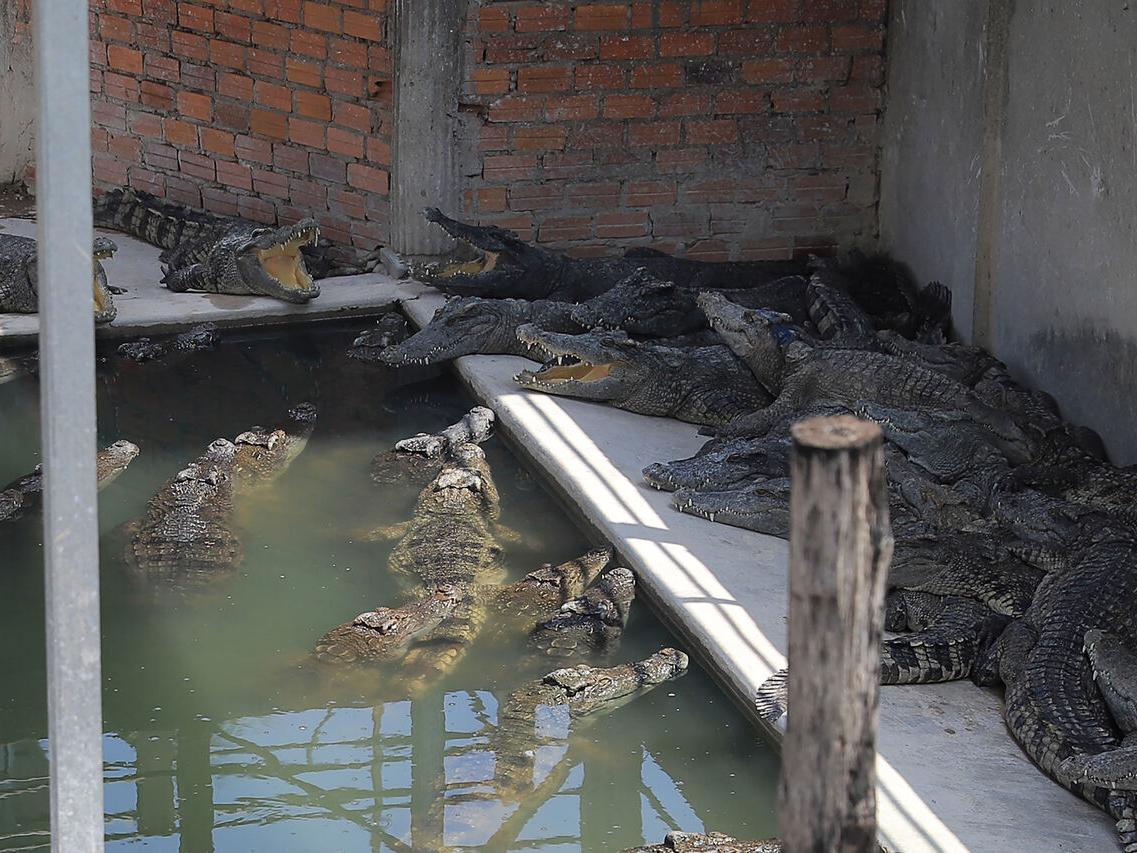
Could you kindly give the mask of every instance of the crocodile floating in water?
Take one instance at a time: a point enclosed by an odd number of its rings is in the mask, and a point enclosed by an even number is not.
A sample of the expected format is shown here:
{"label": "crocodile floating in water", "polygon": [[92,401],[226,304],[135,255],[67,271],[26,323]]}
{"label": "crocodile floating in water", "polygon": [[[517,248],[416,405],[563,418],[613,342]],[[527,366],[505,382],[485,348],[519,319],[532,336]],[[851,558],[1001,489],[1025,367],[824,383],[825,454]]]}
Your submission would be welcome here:
{"label": "crocodile floating in water", "polygon": [[768,839],[743,841],[724,833],[714,832],[708,834],[673,831],[666,834],[662,844],[628,848],[620,853],[783,853],[783,847],[780,841],[774,838]]}
{"label": "crocodile floating in water", "polygon": [[554,657],[566,657],[584,654],[611,653],[618,644],[627,621],[636,590],[634,575],[626,567],[616,567],[603,573],[594,584],[577,597],[564,603],[557,614],[539,623],[530,634],[530,642],[545,654]]}
{"label": "crocodile floating in water", "polygon": [[[491,811],[494,816],[511,811],[510,806],[553,794],[563,781],[560,774],[568,772],[574,762],[560,762],[540,780],[536,775],[542,744],[571,735],[600,717],[618,709],[661,684],[680,677],[690,664],[686,653],[666,647],[640,661],[602,668],[582,664],[553,671],[513,691],[499,703],[497,727],[489,732],[483,749],[494,757],[493,778],[475,788],[463,784],[454,791],[445,791],[445,779],[438,780],[439,795],[433,801],[429,823],[440,833],[444,816],[448,832],[456,832],[458,827],[491,813],[475,805],[488,802],[498,805]],[[423,849],[436,849],[429,843]]]}
{"label": "crocodile floating in water", "polygon": [[216,439],[205,453],[166,482],[149,501],[143,518],[126,526],[131,539],[125,549],[125,562],[134,573],[149,580],[167,583],[176,588],[191,588],[209,583],[213,578],[231,571],[243,560],[243,549],[233,523],[235,499],[278,478],[302,451],[314,427],[315,407],[306,403],[290,409],[287,427],[270,430],[257,426],[237,436],[236,440]]}
{"label": "crocodile floating in water", "polygon": [[167,339],[155,341],[148,337],[121,344],[115,349],[118,354],[137,362],[141,362],[162,359],[171,354],[210,350],[216,346],[218,337],[211,324],[204,324]]}
{"label": "crocodile floating in water", "polygon": [[467,443],[480,444],[492,436],[496,417],[490,409],[479,406],[473,408],[457,422],[438,433],[430,434],[422,433],[396,442],[394,448],[378,455],[372,460],[371,477],[377,484],[388,484],[403,482],[420,487],[431,481],[438,473],[451,449]]}
{"label": "crocodile floating in water", "polygon": [[612,550],[608,548],[591,550],[583,555],[556,565],[545,563],[518,581],[510,584],[480,586],[476,592],[481,601],[501,618],[495,618],[495,625],[507,628],[522,626],[527,629],[540,620],[551,617],[564,605],[582,594],[589,587],[612,558]]}
{"label": "crocodile floating in water", "polygon": [[[16,479],[0,490],[0,522],[18,518],[26,512],[37,510],[42,506],[43,474],[41,465],[37,465],[33,471]],[[100,490],[115,480],[139,454],[139,447],[128,441],[120,440],[97,452],[96,473],[98,486]]]}
{"label": "crocodile floating in water", "polygon": [[[38,258],[36,241],[31,238],[0,233],[0,312],[25,313],[38,313]],[[96,323],[109,323],[118,315],[112,294],[123,290],[109,286],[104,267],[101,262],[112,257],[117,250],[116,244],[105,236],[95,236],[93,243],[93,276],[92,281],[94,318]]]}
{"label": "crocodile floating in water", "polygon": [[515,233],[493,226],[473,226],[447,217],[434,207],[423,212],[427,220],[438,224],[452,236],[480,249],[484,254],[481,263],[462,263],[420,273],[423,278],[442,291],[458,295],[539,300],[552,299],[567,302],[582,302],[605,292],[641,268],[659,278],[683,285],[697,285],[704,288],[744,288],[782,277],[806,273],[805,262],[796,260],[713,263],[676,258],[651,250],[634,250],[623,257],[575,259],[521,241]]}
{"label": "crocodile floating in water", "polygon": [[317,642],[314,654],[320,661],[335,663],[371,662],[389,660],[404,652],[414,639],[438,627],[455,609],[464,593],[452,585],[441,585],[421,598],[397,608],[381,607],[359,614],[350,621],[331,630]]}
{"label": "crocodile floating in water", "polygon": [[164,266],[163,284],[172,291],[198,291],[222,294],[269,296],[293,303],[304,303],[318,296],[320,291],[306,267],[302,249],[317,247],[320,229],[314,219],[304,219],[294,225],[273,228],[238,219],[197,211],[161,200],[147,193],[128,188],[114,190],[97,198],[94,207],[95,222],[98,226],[122,231],[163,249],[161,260]]}
{"label": "crocodile floating in water", "polygon": [[696,424],[727,425],[749,408],[765,405],[769,398],[743,364],[727,348],[719,346],[680,350],[632,340],[623,332],[595,332],[579,335],[562,335],[527,326],[517,330],[521,341],[542,348],[556,358],[536,371],[522,371],[514,379],[526,389],[602,402],[640,414],[671,417]]}
{"label": "crocodile floating in water", "polygon": [[533,357],[533,347],[520,341],[517,335],[517,329],[530,323],[551,332],[581,332],[586,329],[572,318],[573,304],[548,300],[490,299],[475,297],[457,297],[449,300],[438,309],[428,324],[408,339],[385,349],[378,356],[378,361],[394,366],[438,364],[469,354],[499,354]]}

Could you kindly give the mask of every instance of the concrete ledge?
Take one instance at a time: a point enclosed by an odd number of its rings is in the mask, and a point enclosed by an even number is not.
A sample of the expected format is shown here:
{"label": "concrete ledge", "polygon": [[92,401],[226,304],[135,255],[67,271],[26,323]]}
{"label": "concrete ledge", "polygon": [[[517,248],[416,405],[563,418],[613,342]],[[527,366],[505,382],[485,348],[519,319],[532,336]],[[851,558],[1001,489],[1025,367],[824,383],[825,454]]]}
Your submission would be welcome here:
{"label": "concrete ledge", "polygon": [[[127,289],[126,293],[115,297],[118,315],[113,323],[97,326],[98,338],[109,338],[173,332],[207,322],[220,327],[228,327],[300,322],[344,316],[360,316],[380,313],[394,306],[399,298],[419,292],[421,285],[400,283],[383,272],[320,280],[321,296],[306,304],[296,305],[270,298],[171,292],[160,285],[161,271],[158,249],[121,233],[96,228],[96,233],[107,235],[120,247],[114,257],[104,262],[110,283]],[[39,315],[0,314],[0,345],[34,343],[39,329]],[[35,237],[35,221],[22,219],[2,219],[0,223],[0,233]]]}
{"label": "concrete ledge", "polygon": [[[765,677],[785,664],[788,548],[782,540],[698,519],[672,510],[669,495],[643,486],[640,471],[648,462],[688,457],[705,442],[694,426],[667,419],[642,417],[601,405],[520,390],[511,377],[532,363],[507,356],[473,356],[457,360],[458,372],[480,401],[496,410],[501,428],[576,506],[599,535],[616,545],[625,562],[636,571],[650,600],[723,684],[753,716],[750,698]],[[961,683],[883,688],[880,714],[878,811],[882,841],[893,851],[1075,851],[1119,849],[1111,819],[1050,781],[1031,764],[1004,728],[997,693]],[[443,298],[430,293],[404,302],[404,309],[418,326],[427,322]]]}

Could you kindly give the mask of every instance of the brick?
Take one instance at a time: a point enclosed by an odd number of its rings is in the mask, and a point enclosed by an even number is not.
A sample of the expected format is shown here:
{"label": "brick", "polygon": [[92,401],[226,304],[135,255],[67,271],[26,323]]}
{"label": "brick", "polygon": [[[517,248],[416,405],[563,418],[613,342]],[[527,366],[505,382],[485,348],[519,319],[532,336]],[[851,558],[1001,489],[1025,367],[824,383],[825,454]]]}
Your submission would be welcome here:
{"label": "brick", "polygon": [[661,174],[683,173],[698,170],[706,161],[706,151],[701,148],[690,147],[685,149],[662,150],[657,152],[655,158],[657,169]]}
{"label": "brick", "polygon": [[268,21],[254,21],[252,25],[251,41],[255,46],[276,50],[288,50],[291,31],[287,28],[276,23]]}
{"label": "brick", "polygon": [[[370,136],[366,137],[366,159],[374,164],[387,165],[391,165],[391,152],[389,143],[385,140]],[[333,129],[329,127],[329,132]]]}
{"label": "brick", "polygon": [[541,125],[530,127],[518,127],[514,132],[514,151],[525,151],[564,150],[568,130],[562,125],[553,125]]}
{"label": "brick", "polygon": [[494,187],[480,187],[475,191],[476,207],[479,212],[503,212],[506,208],[508,197],[507,188],[502,186]]}
{"label": "brick", "polygon": [[325,135],[325,124],[296,118],[288,118],[288,138],[290,142],[312,148],[322,149],[326,148]]}
{"label": "brick", "polygon": [[517,32],[547,32],[565,30],[569,22],[569,10],[567,6],[548,4],[518,7],[516,11],[515,28]]}
{"label": "brick", "polygon": [[272,163],[272,146],[268,141],[244,134],[235,135],[234,150],[235,156],[240,160],[268,165]]}
{"label": "brick", "polygon": [[568,184],[565,191],[565,197],[569,207],[578,207],[590,211],[615,208],[619,207],[621,187],[618,183],[610,182],[584,182]]}
{"label": "brick", "polygon": [[800,19],[802,11],[801,0],[747,0],[746,20],[755,23],[778,23],[795,21]]}
{"label": "brick", "polygon": [[484,43],[485,54],[484,61],[490,64],[525,64],[534,62],[534,58],[538,56],[542,40],[541,36],[530,34],[512,35],[496,36]]}
{"label": "brick", "polygon": [[111,41],[132,42],[134,37],[134,25],[128,18],[103,14],[99,19],[99,35],[103,41]]}
{"label": "brick", "polygon": [[818,26],[799,26],[797,27],[784,27],[778,33],[775,40],[775,51],[783,53],[817,53],[827,50],[829,42],[829,28]]}
{"label": "brick", "polygon": [[366,201],[364,195],[347,189],[336,187],[330,187],[328,193],[328,205],[329,209],[355,219],[364,219],[366,215]]}
{"label": "brick", "polygon": [[251,38],[251,21],[245,17],[218,10],[215,14],[215,27],[217,32],[224,35],[227,40],[248,44]]}
{"label": "brick", "polygon": [[[213,10],[205,7],[197,6],[186,3],[180,3],[178,7],[178,26],[186,29],[209,33],[215,32]],[[134,14],[141,15],[140,9]]]}
{"label": "brick", "polygon": [[628,145],[673,145],[678,144],[680,135],[680,123],[675,121],[651,122],[630,124],[628,128]]}
{"label": "brick", "polygon": [[352,187],[386,195],[389,191],[389,173],[385,170],[362,164],[347,164],[347,184]]}
{"label": "brick", "polygon": [[250,125],[252,132],[275,139],[288,139],[287,116],[282,113],[253,109],[250,115]]}
{"label": "brick", "polygon": [[589,150],[576,150],[571,148],[563,152],[550,152],[545,154],[542,159],[542,175],[547,179],[554,180],[571,178],[584,177],[594,173],[593,151]]}
{"label": "brick", "polygon": [[648,88],[652,89],[675,88],[682,86],[684,82],[684,74],[683,67],[674,63],[662,63],[658,64],[644,64],[635,66],[631,73],[631,88]]}
{"label": "brick", "polygon": [[268,224],[274,224],[276,220],[276,210],[274,205],[269,201],[252,196],[238,196],[237,203],[238,215],[247,220]]}
{"label": "brick", "polygon": [[148,143],[146,146],[145,163],[155,169],[175,172],[180,169],[178,151],[172,147],[158,143]]}
{"label": "brick", "polygon": [[661,99],[659,113],[661,117],[683,116],[690,115],[706,115],[712,110],[711,94],[707,93],[695,93],[685,92],[667,96]]}
{"label": "brick", "polygon": [[747,57],[762,56],[773,51],[775,39],[775,31],[771,28],[757,28],[753,28],[731,30],[720,33],[718,39],[718,51],[720,55],[735,55]]}
{"label": "brick", "polygon": [[703,179],[685,182],[680,189],[680,201],[689,204],[705,204],[729,202],[734,201],[736,183],[735,179]]}
{"label": "brick", "polygon": [[325,59],[327,55],[327,38],[317,33],[309,32],[302,30],[291,30],[289,50],[294,53],[318,59]]}
{"label": "brick", "polygon": [[[632,29],[649,29],[653,27],[653,3],[648,0],[638,0],[632,3],[631,16],[631,25]],[[661,6],[667,6],[673,4],[667,3],[662,3]]]}
{"label": "brick", "polygon": [[370,110],[366,106],[340,101],[335,101],[333,107],[333,123],[352,129],[367,133],[372,131]]}
{"label": "brick", "polygon": [[337,157],[329,156],[324,154],[312,153],[309,157],[309,173],[314,177],[338,184],[343,184],[346,180],[346,163]]}
{"label": "brick", "polygon": [[314,2],[314,0],[307,0],[303,7],[303,20],[305,27],[326,32],[338,33],[342,32],[342,27],[340,11],[337,7],[323,2]]}
{"label": "brick", "polygon": [[218,154],[229,157],[234,156],[235,139],[234,134],[211,127],[201,127],[200,132],[200,140],[202,149],[211,153]]}
{"label": "brick", "polygon": [[142,138],[160,139],[164,138],[162,118],[151,113],[135,112],[128,115],[128,124],[130,132]]}
{"label": "brick", "polygon": [[198,143],[198,130],[196,126],[180,120],[168,117],[163,119],[163,134],[168,143],[185,147],[196,147]]}
{"label": "brick", "polygon": [[566,242],[590,239],[593,235],[591,217],[585,216],[581,217],[561,217],[546,219],[539,225],[537,238],[538,242]]}
{"label": "brick", "polygon": [[323,68],[324,78],[323,87],[329,94],[343,95],[353,98],[361,99],[365,94],[364,80],[358,71],[342,69],[326,64]]}
{"label": "brick", "polygon": [[509,68],[488,67],[474,68],[471,76],[475,94],[481,95],[507,93],[511,87],[511,72]]}
{"label": "brick", "polygon": [[214,122],[217,126],[235,132],[245,132],[249,131],[250,109],[245,103],[223,102],[214,105]]}
{"label": "brick", "polygon": [[145,76],[166,82],[175,83],[180,81],[180,65],[178,61],[171,57],[150,54],[145,55]]}
{"label": "brick", "polygon": [[743,0],[696,0],[692,5],[690,16],[690,25],[695,26],[717,26],[741,23],[743,15]]}
{"label": "brick", "polygon": [[122,185],[128,182],[128,164],[111,159],[95,158],[92,165],[92,171],[94,179],[107,184]]}
{"label": "brick", "polygon": [[655,56],[655,42],[653,36],[639,35],[635,36],[627,35],[605,36],[600,39],[599,55],[602,60],[631,60],[648,59]]}
{"label": "brick", "polygon": [[160,196],[164,196],[166,192],[166,179],[164,175],[136,167],[130,169],[129,184],[134,189]]}
{"label": "brick", "polygon": [[179,153],[179,170],[185,174],[201,179],[211,181],[215,180],[216,174],[214,159],[184,151]]}
{"label": "brick", "polygon": [[201,193],[197,184],[176,176],[166,176],[166,197],[172,201],[194,207],[201,208]]}
{"label": "brick", "polygon": [[628,28],[629,8],[627,3],[585,3],[576,7],[574,25],[576,30],[591,30],[602,31],[620,30]]}
{"label": "brick", "polygon": [[550,121],[585,121],[597,117],[599,110],[597,97],[590,95],[567,95],[547,98],[545,109],[545,116]]}
{"label": "brick", "polygon": [[847,25],[832,27],[832,42],[834,50],[843,51],[851,51],[864,50],[879,51],[883,49],[884,35],[884,28],[878,26]]}
{"label": "brick", "polygon": [[[294,178],[289,180],[289,199],[296,208],[297,219],[310,214],[327,209],[327,189],[323,185],[311,180]],[[282,223],[293,220],[294,213],[288,209],[281,211],[280,216]],[[327,223],[322,220],[321,225],[322,229],[326,229]]]}
{"label": "brick", "polygon": [[544,45],[544,56],[547,61],[568,60],[593,60],[599,58],[599,38],[595,35],[574,33],[576,34],[561,34],[545,40]]}
{"label": "brick", "polygon": [[831,24],[856,20],[859,15],[859,0],[804,0],[803,9],[801,19],[805,21]]}
{"label": "brick", "polygon": [[496,181],[509,182],[534,177],[538,162],[535,155],[511,155],[493,155],[485,157],[483,164],[483,179],[490,181]]}
{"label": "brick", "polygon": [[364,135],[334,126],[329,126],[326,133],[327,148],[330,152],[353,158],[362,158],[364,154]]}
{"label": "brick", "polygon": [[247,52],[247,70],[252,76],[267,79],[278,80],[283,77],[283,63],[280,56],[271,51],[251,47]]}
{"label": "brick", "polygon": [[715,48],[714,36],[708,33],[681,32],[683,33],[661,33],[659,48],[660,55],[664,57],[685,56],[706,56],[712,54]]}
{"label": "brick", "polygon": [[651,221],[651,232],[654,237],[677,237],[683,239],[695,239],[709,236],[709,217],[706,211],[667,211],[653,214]]}
{"label": "brick", "polygon": [[174,31],[171,36],[173,53],[183,58],[201,61],[209,60],[209,42],[201,36],[179,31]]}
{"label": "brick", "polygon": [[575,68],[574,83],[576,90],[584,92],[607,89],[625,89],[625,70],[618,66],[607,64],[586,64]]}
{"label": "brick", "polygon": [[92,105],[92,115],[94,123],[107,128],[126,130],[126,110],[124,106],[102,101],[95,101]]}
{"label": "brick", "polygon": [[848,79],[866,83],[871,86],[881,86],[884,81],[884,68],[883,57],[879,55],[864,55],[853,58]]}
{"label": "brick", "polygon": [[685,62],[683,67],[685,83],[689,86],[709,86],[722,87],[737,84],[739,69],[733,61],[719,58],[706,58],[695,60],[689,60]]}
{"label": "brick", "polygon": [[302,0],[265,0],[265,16],[271,19],[295,24],[299,24],[302,19]]}
{"label": "brick", "polygon": [[165,27],[174,25],[177,20],[177,0],[144,0],[142,15],[145,20],[157,25]]}
{"label": "brick", "polygon": [[630,207],[641,207],[661,205],[674,205],[676,198],[676,186],[674,182],[658,181],[634,181],[628,183],[626,187],[625,204]]}
{"label": "brick", "polygon": [[361,69],[368,67],[368,47],[364,43],[351,39],[328,39],[328,57],[330,61],[346,67]]}
{"label": "brick", "polygon": [[275,144],[273,148],[272,164],[275,170],[293,172],[307,175],[309,163],[308,158],[309,152],[299,147],[283,144]]}
{"label": "brick", "polygon": [[719,115],[757,113],[765,112],[769,107],[769,95],[766,91],[744,90],[737,90],[719,93],[715,99],[714,114]]}
{"label": "brick", "polygon": [[686,139],[689,144],[700,145],[705,144],[709,145],[730,144],[738,141],[738,126],[733,120],[725,119],[715,119],[702,121],[688,120],[686,124]]}
{"label": "brick", "polygon": [[801,61],[798,65],[796,77],[799,82],[808,83],[844,82],[848,79],[850,66],[850,56],[830,56],[812,57]]}
{"label": "brick", "polygon": [[648,236],[651,232],[651,220],[645,213],[637,212],[621,212],[599,213],[595,219],[595,233],[597,238],[604,239],[613,239],[639,237]]}
{"label": "brick", "polygon": [[669,28],[681,27],[686,24],[685,9],[686,4],[678,2],[674,0],[663,0],[663,2],[658,2],[658,19],[660,27]]}
{"label": "brick", "polygon": [[259,80],[255,82],[253,101],[256,104],[285,112],[290,112],[292,108],[292,92],[288,87]]}
{"label": "brick", "polygon": [[240,45],[214,39],[210,44],[209,56],[210,62],[216,65],[239,69],[244,69],[247,65],[246,48]]}
{"label": "brick", "polygon": [[613,119],[640,118],[651,118],[655,111],[655,102],[652,97],[645,95],[608,95],[604,100],[603,117]]}
{"label": "brick", "polygon": [[229,72],[219,72],[217,76],[217,90],[220,95],[244,101],[252,101],[254,89],[253,80],[245,75]]}
{"label": "brick", "polygon": [[730,250],[728,244],[714,240],[700,240],[688,248],[683,255],[687,258],[707,262],[724,262],[730,260]]}
{"label": "brick", "polygon": [[873,112],[881,108],[881,92],[879,88],[857,83],[852,85],[834,87],[830,89],[829,98],[830,109],[834,112]]}
{"label": "brick", "polygon": [[816,90],[802,89],[791,89],[782,91],[775,91],[772,95],[772,107],[775,112],[784,113],[815,112],[823,110],[827,104],[824,93]]}
{"label": "brick", "polygon": [[556,184],[516,184],[509,189],[509,209],[514,210],[537,210],[560,209],[563,204],[563,193],[561,187]]}
{"label": "brick", "polygon": [[140,160],[142,144],[139,139],[129,134],[110,133],[108,137],[108,152],[120,160],[133,162]]}
{"label": "brick", "polygon": [[316,93],[297,90],[294,94],[294,108],[297,113],[304,116],[320,120],[327,121],[331,119],[331,101],[327,96]]}
{"label": "brick", "polygon": [[545,66],[537,65],[518,68],[517,75],[517,88],[519,92],[530,92],[534,93],[567,91],[571,87],[572,73],[570,66]]}
{"label": "brick", "polygon": [[569,149],[598,149],[623,146],[625,141],[627,122],[607,122],[593,121],[574,126],[569,143]]}
{"label": "brick", "polygon": [[250,167],[238,163],[226,161],[217,161],[216,165],[217,181],[228,187],[252,191],[252,171]]}
{"label": "brick", "polygon": [[479,28],[481,32],[506,32],[510,30],[510,18],[508,10],[500,7],[482,7],[479,11]]}
{"label": "brick", "polygon": [[791,82],[794,77],[794,61],[786,59],[763,59],[744,62],[742,68],[742,78],[746,83],[755,84],[774,84]]}
{"label": "brick", "polygon": [[364,14],[347,10],[343,11],[343,33],[371,41],[380,41],[383,37],[379,16],[372,14]]}
{"label": "brick", "polygon": [[262,0],[228,0],[228,4],[230,8],[247,16],[252,17],[260,17],[264,15],[264,5]]}
{"label": "brick", "polygon": [[[118,100],[134,102],[139,101],[139,83],[134,77],[106,71],[103,75],[103,85],[105,94],[109,97]],[[165,89],[169,88],[156,84],[150,84]]]}
{"label": "brick", "polygon": [[[140,101],[148,107],[158,110],[171,110],[174,105],[174,92],[169,86],[151,81],[146,80],[141,83]],[[109,95],[113,90],[108,88]]]}
{"label": "brick", "polygon": [[183,91],[177,93],[177,110],[181,115],[207,122],[211,119],[212,111],[211,99],[205,95]]}

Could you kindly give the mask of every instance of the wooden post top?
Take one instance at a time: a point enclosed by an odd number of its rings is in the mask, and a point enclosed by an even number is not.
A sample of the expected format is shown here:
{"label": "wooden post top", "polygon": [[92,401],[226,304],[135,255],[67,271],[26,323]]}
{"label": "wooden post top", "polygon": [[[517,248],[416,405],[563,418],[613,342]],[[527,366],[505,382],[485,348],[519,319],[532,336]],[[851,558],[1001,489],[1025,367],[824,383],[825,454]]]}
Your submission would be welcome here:
{"label": "wooden post top", "polygon": [[832,451],[851,450],[865,447],[882,440],[882,433],[878,424],[848,415],[826,417],[814,417],[792,424],[791,435],[797,445],[807,448]]}

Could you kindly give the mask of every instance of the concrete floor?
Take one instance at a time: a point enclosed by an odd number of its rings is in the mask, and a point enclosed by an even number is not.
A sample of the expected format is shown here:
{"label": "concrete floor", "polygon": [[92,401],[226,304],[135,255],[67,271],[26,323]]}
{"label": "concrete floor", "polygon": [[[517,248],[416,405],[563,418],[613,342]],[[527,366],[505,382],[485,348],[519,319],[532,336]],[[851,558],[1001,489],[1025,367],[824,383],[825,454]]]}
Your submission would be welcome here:
{"label": "concrete floor", "polygon": [[[239,296],[171,292],[160,285],[161,273],[158,249],[121,233],[95,229],[117,242],[118,251],[113,258],[103,262],[110,284],[128,289],[126,293],[113,297],[119,313],[113,323],[97,326],[97,336],[108,338],[172,332],[207,322],[221,327],[295,322],[341,316],[379,313],[393,306],[399,297],[408,293],[408,286],[380,273],[320,280],[321,295],[307,304],[295,305],[267,297]],[[0,345],[33,343],[38,331],[38,315],[0,314]],[[27,219],[0,219],[0,232],[35,237],[35,222]]]}
{"label": "concrete floor", "polygon": [[[458,371],[480,401],[496,410],[503,431],[577,507],[588,525],[617,547],[661,615],[745,708],[761,681],[786,662],[787,546],[781,540],[680,514],[670,507],[670,495],[644,487],[639,473],[647,463],[688,457],[704,443],[694,426],[667,419],[642,417],[605,406],[519,390],[511,376],[532,363],[506,356],[472,356],[457,361]],[[1110,851],[1119,848],[1110,818],[1052,783],[1030,764],[1003,727],[998,694],[963,683],[883,688],[880,714],[878,806],[882,841],[893,851]],[[224,327],[376,313],[398,301],[416,324],[426,323],[443,300],[432,290],[414,282],[398,282],[382,274],[323,280],[323,294],[307,306],[294,306],[270,299],[171,293],[158,285],[157,250],[121,234],[110,234],[121,250],[106,266],[111,280],[130,291],[117,299],[119,318],[98,333],[107,337],[173,330],[208,321]],[[0,341],[35,342],[37,317],[0,314]],[[34,222],[5,218],[0,227],[10,233],[33,235]]]}

